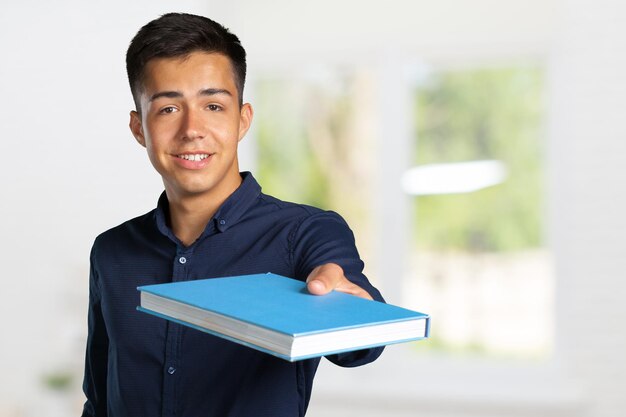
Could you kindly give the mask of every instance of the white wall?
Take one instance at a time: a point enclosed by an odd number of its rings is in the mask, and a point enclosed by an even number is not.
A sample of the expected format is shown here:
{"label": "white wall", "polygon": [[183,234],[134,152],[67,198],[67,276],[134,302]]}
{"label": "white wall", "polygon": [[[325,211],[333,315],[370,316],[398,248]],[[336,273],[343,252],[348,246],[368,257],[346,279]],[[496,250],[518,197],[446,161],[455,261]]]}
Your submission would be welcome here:
{"label": "white wall", "polygon": [[[0,347],[0,414],[21,412],[25,415],[54,415],[54,411],[31,399],[43,397],[43,374],[70,370],[83,362],[89,248],[96,235],[106,229],[153,208],[162,187],[142,149],[133,139],[127,127],[132,101],[125,74],[125,49],[140,26],[170,9],[171,2],[160,1],[128,2],[117,1],[99,2],[68,1],[54,2],[21,0],[0,2],[0,44],[2,49],[0,69],[0,141],[3,157],[0,166],[0,184],[2,203],[0,207],[1,263],[0,318],[2,331]],[[203,13],[208,9],[204,1],[182,2],[181,9]],[[37,412],[35,407],[43,407],[46,412]]]}
{"label": "white wall", "polygon": [[219,18],[223,17],[242,39],[254,64],[269,68],[307,64],[332,59],[353,63],[355,58],[375,60],[382,53],[396,51],[433,61],[441,59],[447,61],[508,56],[535,56],[545,54],[553,27],[555,0],[538,1],[499,0],[475,0],[471,2],[460,0],[390,0],[386,1],[320,0],[314,2],[281,0],[264,1],[237,0],[226,2],[211,1],[211,8]]}
{"label": "white wall", "polygon": [[623,416],[626,405],[624,394],[624,381],[626,377],[626,333],[623,329],[626,318],[626,255],[626,116],[626,7],[623,3],[608,0],[594,1],[579,0],[566,2],[558,24],[558,36],[552,58],[551,93],[553,100],[551,107],[550,190],[551,206],[550,217],[552,247],[555,251],[557,279],[557,351],[569,377],[577,381],[588,398],[589,416]]}

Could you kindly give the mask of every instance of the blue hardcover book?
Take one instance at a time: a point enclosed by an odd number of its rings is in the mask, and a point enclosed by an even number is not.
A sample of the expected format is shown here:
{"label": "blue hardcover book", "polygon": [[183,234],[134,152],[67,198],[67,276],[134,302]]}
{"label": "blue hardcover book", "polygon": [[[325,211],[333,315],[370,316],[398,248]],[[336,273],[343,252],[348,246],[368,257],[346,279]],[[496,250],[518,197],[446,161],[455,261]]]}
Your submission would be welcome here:
{"label": "blue hardcover book", "polygon": [[180,323],[274,355],[292,361],[378,346],[426,338],[429,332],[429,317],[425,314],[335,291],[323,296],[309,295],[304,282],[270,273],[207,279],[143,286],[138,288],[141,293],[141,301],[138,310]]}

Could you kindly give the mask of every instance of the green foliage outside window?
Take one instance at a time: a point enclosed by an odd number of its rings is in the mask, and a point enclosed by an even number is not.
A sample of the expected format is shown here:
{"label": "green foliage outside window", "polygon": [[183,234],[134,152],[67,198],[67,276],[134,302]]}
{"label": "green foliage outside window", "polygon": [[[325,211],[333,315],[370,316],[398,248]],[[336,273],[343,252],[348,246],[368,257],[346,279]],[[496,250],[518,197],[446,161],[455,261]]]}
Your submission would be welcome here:
{"label": "green foliage outside window", "polygon": [[542,154],[541,149],[543,102],[542,70],[535,68],[515,68],[511,69],[485,69],[434,73],[418,88],[416,96],[416,113],[417,141],[415,161],[418,165],[490,159],[502,160],[508,167],[509,175],[504,183],[469,194],[421,196],[417,198],[415,223],[418,248],[430,250],[508,251],[542,246],[541,222],[543,206],[542,191]]}
{"label": "green foliage outside window", "polygon": [[258,98],[257,107],[264,110],[256,120],[258,147],[258,166],[256,174],[260,180],[265,192],[283,199],[320,207],[330,207],[328,178],[311,148],[311,143],[305,117],[305,92],[283,81],[266,80],[255,85]]}

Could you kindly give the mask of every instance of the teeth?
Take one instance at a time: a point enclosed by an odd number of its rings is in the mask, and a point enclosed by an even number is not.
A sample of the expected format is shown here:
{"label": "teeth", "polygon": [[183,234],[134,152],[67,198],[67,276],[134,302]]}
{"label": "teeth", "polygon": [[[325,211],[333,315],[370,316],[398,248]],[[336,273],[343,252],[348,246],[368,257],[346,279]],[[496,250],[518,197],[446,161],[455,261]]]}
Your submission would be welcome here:
{"label": "teeth", "polygon": [[178,157],[186,160],[195,161],[200,161],[209,157],[209,155],[207,154],[184,154],[182,155],[178,155]]}

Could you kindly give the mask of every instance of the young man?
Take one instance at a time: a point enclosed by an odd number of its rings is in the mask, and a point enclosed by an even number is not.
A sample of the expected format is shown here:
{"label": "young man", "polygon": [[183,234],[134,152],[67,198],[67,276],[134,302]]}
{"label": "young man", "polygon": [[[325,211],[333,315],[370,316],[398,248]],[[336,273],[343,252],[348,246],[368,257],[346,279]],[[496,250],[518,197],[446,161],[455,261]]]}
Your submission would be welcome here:
{"label": "young man", "polygon": [[[261,188],[250,173],[239,173],[236,147],[252,123],[253,108],[242,100],[246,69],[245,52],[236,36],[208,18],[183,14],[167,14],[141,28],[127,51],[127,70],[136,108],[130,115],[130,128],[138,143],[145,147],[153,166],[162,177],[165,188],[156,209],[99,235],[92,247],[87,345],[84,388],[87,399],[82,416],[136,417],[143,416],[218,417],[303,416],[306,411],[319,358],[291,363],[257,351],[135,310],[140,300],[136,286],[159,283],[265,272],[271,272],[307,281],[309,292],[322,296],[332,289],[382,301],[380,293],[366,280],[350,229],[337,214],[298,204],[287,203],[261,193]],[[329,360],[341,366],[358,366],[375,360],[383,350],[378,348],[330,356]]]}

